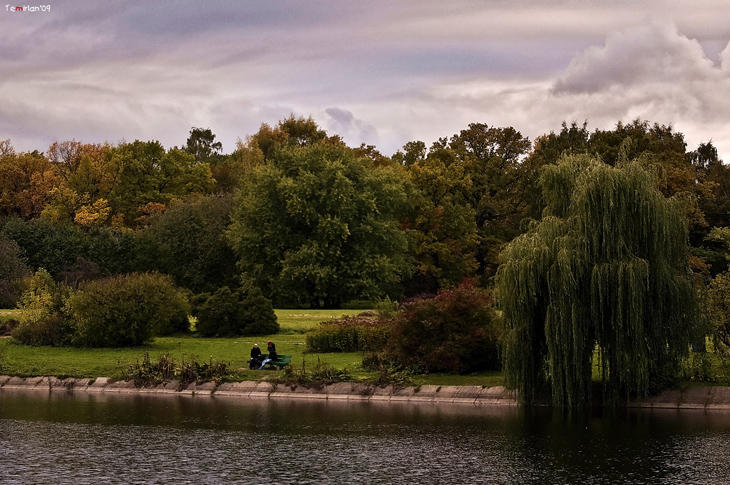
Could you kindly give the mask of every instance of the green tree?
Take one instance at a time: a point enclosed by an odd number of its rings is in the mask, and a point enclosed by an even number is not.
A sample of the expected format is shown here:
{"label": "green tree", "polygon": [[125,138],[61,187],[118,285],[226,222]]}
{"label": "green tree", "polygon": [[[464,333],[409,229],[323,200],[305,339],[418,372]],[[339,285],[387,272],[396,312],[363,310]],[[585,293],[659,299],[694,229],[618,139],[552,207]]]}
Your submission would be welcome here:
{"label": "green tree", "polygon": [[103,275],[108,276],[126,273],[151,271],[151,262],[143,266],[140,261],[143,245],[139,243],[139,234],[130,229],[106,226],[92,227],[86,234],[87,246],[86,258],[96,264]]}
{"label": "green tree", "polygon": [[417,213],[411,219],[411,227],[417,238],[416,255],[419,270],[411,284],[412,290],[434,292],[438,289],[458,285],[464,277],[479,276],[486,279],[493,275],[498,265],[498,255],[505,244],[520,233],[520,222],[533,212],[536,205],[535,186],[538,169],[524,158],[530,147],[530,141],[512,127],[500,128],[481,123],[473,123],[449,139],[441,138],[432,145],[427,155],[422,142],[412,142],[403,146],[404,152],[395,153],[394,161],[406,165],[409,176],[420,192],[421,197],[416,199]]}
{"label": "green tree", "polygon": [[408,241],[397,220],[409,205],[405,181],[390,168],[375,168],[369,161],[356,158],[348,147],[323,142],[310,146],[281,148],[270,163],[257,169],[248,178],[236,204],[229,233],[232,245],[238,256],[240,268],[270,297],[280,304],[336,307],[350,299],[371,299],[400,293],[400,280],[411,272],[411,265],[406,255]]}
{"label": "green tree", "polygon": [[246,323],[243,330],[244,335],[265,335],[278,333],[280,327],[270,299],[265,298],[260,289],[256,287],[252,287],[247,291],[242,303],[244,310],[244,319]]}
{"label": "green tree", "polygon": [[448,288],[460,284],[464,278],[474,276],[478,267],[476,256],[479,240],[473,207],[467,202],[465,194],[471,191],[471,179],[465,170],[464,166],[453,159],[433,156],[407,166],[407,175],[417,190],[412,199],[414,209],[409,218],[409,230],[415,242],[414,253],[417,266],[416,271],[407,284],[408,294],[435,293],[441,288]]}
{"label": "green tree", "polygon": [[290,148],[312,146],[322,142],[326,142],[335,145],[344,145],[338,136],[328,137],[326,131],[322,130],[312,118],[295,117],[292,113],[288,118],[280,121],[274,128],[264,122],[257,133],[250,137],[248,147],[257,147],[263,154],[266,160],[274,159],[278,150],[288,147]]}
{"label": "green tree", "polygon": [[533,151],[526,160],[537,167],[556,164],[563,154],[588,154],[613,167],[622,159],[635,159],[648,170],[654,172],[657,186],[666,197],[675,197],[682,201],[686,217],[690,225],[690,242],[694,245],[700,245],[710,230],[703,209],[714,204],[714,183],[708,180],[707,174],[701,167],[700,159],[712,155],[711,149],[699,147],[702,153],[688,152],[683,134],[674,130],[673,127],[637,119],[627,124],[619,123],[611,130],[596,130],[592,133],[587,130],[587,122],[580,127],[574,121],[569,128],[564,121],[560,134],[551,133],[537,139]]}
{"label": "green tree", "polygon": [[72,224],[64,223],[53,223],[44,219],[36,219],[29,221],[25,221],[19,218],[13,218],[6,223],[1,231],[3,235],[17,244],[21,251],[22,256],[33,271],[44,268],[54,277],[67,268],[71,266],[81,257],[85,254],[86,248],[84,236],[80,229]]}
{"label": "green tree", "polygon": [[[194,193],[206,194],[212,191],[214,184],[209,165],[205,163],[198,163],[193,155],[177,148],[172,148],[166,152],[160,143],[155,141],[145,142],[138,141],[130,143],[123,143],[114,148],[111,156],[118,175],[118,182],[109,195],[109,203],[115,213],[123,214],[126,225],[132,225],[135,219],[145,221],[151,212],[162,210],[172,201]],[[151,204],[159,204],[159,208],[152,211],[144,211]]]}
{"label": "green tree", "polygon": [[[707,294],[707,314],[711,325],[714,342],[716,350],[727,355],[730,351],[730,270],[728,270],[716,275],[710,282]],[[716,228],[710,232],[708,239],[721,243],[726,249],[730,249],[730,227]],[[730,260],[730,256],[726,256],[726,262]]]}
{"label": "green tree", "polygon": [[185,146],[184,151],[194,156],[197,162],[212,162],[220,153],[222,149],[222,143],[215,141],[216,135],[212,133],[210,128],[205,129],[194,127],[191,130]]}
{"label": "green tree", "polygon": [[493,277],[499,262],[498,256],[504,245],[520,233],[520,222],[529,215],[534,214],[535,205],[534,188],[540,168],[524,158],[530,148],[530,140],[512,127],[492,127],[483,123],[471,123],[468,128],[451,137],[448,147],[456,153],[472,183],[471,191],[467,195],[467,201],[474,211],[479,238],[477,253],[480,276]]}
{"label": "green tree", "polygon": [[153,266],[146,269],[154,269],[172,276],[177,284],[191,290],[195,293],[214,291],[223,286],[231,286],[236,276],[235,265],[230,263],[236,259],[226,237],[226,231],[230,223],[230,218],[233,205],[233,194],[218,196],[204,196],[173,204],[166,212],[151,216],[148,226],[143,231],[154,248],[155,254],[148,260]]}
{"label": "green tree", "polygon": [[397,151],[392,158],[397,163],[408,166],[421,162],[426,158],[427,151],[426,144],[421,141],[409,141],[403,147],[403,151]]}
{"label": "green tree", "polygon": [[0,308],[14,308],[21,294],[21,280],[25,277],[29,276],[30,272],[21,255],[20,249],[14,241],[8,239],[0,232]]}
{"label": "green tree", "polygon": [[546,169],[540,180],[547,207],[542,219],[507,246],[498,275],[498,293],[504,313],[506,329],[505,371],[508,382],[519,389],[521,401],[533,404],[544,385],[551,391],[553,404],[560,407],[580,407],[590,402],[593,354],[596,347],[600,348],[600,361],[605,403],[616,403],[620,396],[632,393],[642,395],[667,383],[667,379],[676,378],[679,361],[688,351],[696,317],[695,291],[688,263],[687,228],[681,204],[676,200],[667,200],[657,189],[656,180],[636,163],[621,162],[616,169],[586,156],[571,156]]}

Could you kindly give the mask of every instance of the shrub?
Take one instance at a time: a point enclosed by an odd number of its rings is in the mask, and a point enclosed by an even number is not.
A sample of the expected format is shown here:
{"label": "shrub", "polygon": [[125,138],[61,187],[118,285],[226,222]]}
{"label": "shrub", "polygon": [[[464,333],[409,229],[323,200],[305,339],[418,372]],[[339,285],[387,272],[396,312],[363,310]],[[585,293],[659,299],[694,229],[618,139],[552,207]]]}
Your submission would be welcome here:
{"label": "shrub", "polygon": [[257,335],[274,334],[278,332],[280,327],[270,299],[265,298],[259,287],[253,287],[248,292],[243,302],[245,326],[242,332],[246,335]]}
{"label": "shrub", "polygon": [[42,320],[29,322],[18,326],[13,330],[11,335],[17,342],[25,345],[38,346],[62,346],[69,343],[73,330],[72,325],[62,316],[58,314],[54,314]]}
{"label": "shrub", "polygon": [[256,286],[246,292],[242,289],[232,290],[228,287],[222,287],[211,295],[205,293],[195,297],[193,312],[197,319],[196,331],[203,337],[225,337],[242,335],[271,334],[279,331],[279,325],[270,300],[264,297],[260,290]]}
{"label": "shrub", "polygon": [[344,352],[367,351],[382,351],[388,341],[390,330],[388,321],[371,316],[371,312],[365,312],[355,316],[345,316],[332,321],[323,323],[306,335],[305,339],[308,352]]}
{"label": "shrub", "polygon": [[167,353],[160,354],[156,363],[152,362],[147,351],[142,362],[137,361],[136,365],[130,365],[123,376],[127,380],[134,380],[136,387],[151,386],[175,379],[179,380],[182,387],[192,382],[204,382],[213,381],[217,383],[230,375],[230,364],[216,361],[210,358],[209,363],[200,363],[195,356],[190,356],[187,360],[184,355],[179,362]]}
{"label": "shrub", "polygon": [[417,300],[403,306],[393,320],[385,355],[388,360],[415,372],[439,372],[462,373],[500,368],[499,343],[499,328],[494,307],[494,299],[490,293],[468,282],[452,290],[440,291],[435,298]]}
{"label": "shrub", "polygon": [[64,308],[71,295],[70,289],[64,285],[55,282],[45,270],[41,269],[25,282],[27,289],[21,297],[19,304],[21,311],[18,325],[14,328],[11,335],[20,344],[38,346],[42,345],[55,346],[61,346],[69,343],[72,335],[73,329],[64,313]]}
{"label": "shrub", "polygon": [[0,320],[0,336],[10,336],[13,331],[20,325],[19,321],[13,318],[5,320]]}
{"label": "shrub", "polygon": [[165,334],[186,330],[188,326],[188,303],[183,293],[175,287],[170,277],[156,273],[144,273],[119,276],[84,283],[68,302],[68,312],[75,324],[74,344],[79,346],[98,347],[112,347],[135,346],[148,342],[156,335]]}

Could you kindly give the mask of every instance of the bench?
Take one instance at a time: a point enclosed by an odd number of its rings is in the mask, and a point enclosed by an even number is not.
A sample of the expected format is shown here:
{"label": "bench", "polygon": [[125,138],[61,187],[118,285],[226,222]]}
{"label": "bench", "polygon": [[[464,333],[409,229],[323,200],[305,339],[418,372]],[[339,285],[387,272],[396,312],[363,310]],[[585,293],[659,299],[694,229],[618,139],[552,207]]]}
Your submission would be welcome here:
{"label": "bench", "polygon": [[[271,361],[267,363],[267,368],[274,369],[280,369],[290,364],[292,357],[291,355],[278,355],[277,359]],[[268,354],[265,354],[261,357],[267,358]]]}

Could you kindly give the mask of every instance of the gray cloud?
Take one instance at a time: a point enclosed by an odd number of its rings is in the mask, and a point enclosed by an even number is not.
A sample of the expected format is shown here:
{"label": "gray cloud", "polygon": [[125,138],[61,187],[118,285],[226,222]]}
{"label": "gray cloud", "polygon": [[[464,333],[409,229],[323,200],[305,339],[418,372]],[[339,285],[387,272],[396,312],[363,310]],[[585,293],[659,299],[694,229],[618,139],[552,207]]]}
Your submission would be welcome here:
{"label": "gray cloud", "polygon": [[363,143],[370,144],[377,144],[378,140],[377,128],[368,123],[356,118],[353,113],[345,109],[337,108],[328,108],[324,111],[328,117],[327,124],[328,131],[332,134],[339,134],[346,141],[353,145],[357,146]]}
{"label": "gray cloud", "polygon": [[612,2],[565,0],[550,2],[531,0],[493,2],[416,0],[358,2],[282,0],[224,0],[205,3],[191,0],[145,1],[57,0],[50,15],[0,14],[0,139],[10,138],[18,150],[44,149],[51,140],[75,138],[90,142],[156,138],[167,146],[183,143],[191,126],[209,126],[224,144],[224,150],[232,150],[236,138],[255,132],[263,121],[272,124],[291,114],[313,117],[332,134],[339,133],[351,144],[376,144],[385,153],[392,153],[409,140],[420,139],[428,143],[477,121],[502,126],[511,125],[533,138],[558,127],[563,120],[589,120],[593,127],[606,127],[636,116],[674,126],[700,142],[711,138],[730,156],[730,137],[728,133],[730,50],[729,4],[718,0],[639,2],[624,0]]}
{"label": "gray cloud", "polygon": [[647,25],[611,34],[603,46],[590,48],[571,62],[564,75],[559,78],[553,91],[557,94],[589,94],[615,88],[629,87],[638,84],[652,83],[673,84],[677,82],[703,80],[718,77],[712,62],[706,58],[699,42],[681,35],[673,25],[668,23],[652,22]]}

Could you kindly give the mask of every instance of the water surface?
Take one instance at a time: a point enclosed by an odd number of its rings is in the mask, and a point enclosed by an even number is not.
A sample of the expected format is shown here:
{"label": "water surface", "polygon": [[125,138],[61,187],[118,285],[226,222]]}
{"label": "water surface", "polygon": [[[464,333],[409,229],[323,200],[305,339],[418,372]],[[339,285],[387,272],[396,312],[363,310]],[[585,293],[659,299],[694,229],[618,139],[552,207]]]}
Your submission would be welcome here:
{"label": "water surface", "polygon": [[445,404],[275,400],[226,397],[127,395],[1,390],[0,395],[0,483],[432,483],[446,481],[465,483],[730,483],[730,412],[720,411],[632,410],[604,417],[599,411],[569,417],[546,410],[531,412],[510,407]]}

